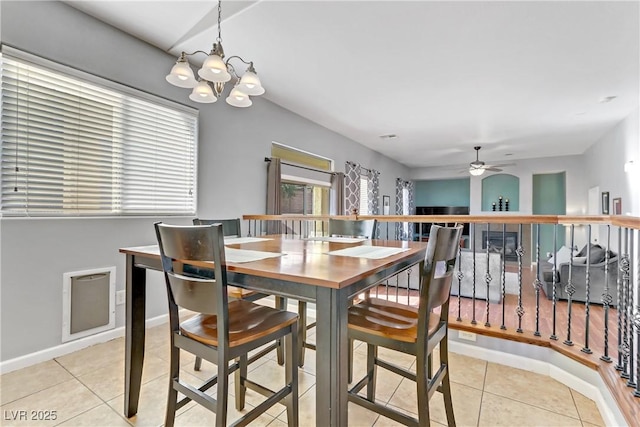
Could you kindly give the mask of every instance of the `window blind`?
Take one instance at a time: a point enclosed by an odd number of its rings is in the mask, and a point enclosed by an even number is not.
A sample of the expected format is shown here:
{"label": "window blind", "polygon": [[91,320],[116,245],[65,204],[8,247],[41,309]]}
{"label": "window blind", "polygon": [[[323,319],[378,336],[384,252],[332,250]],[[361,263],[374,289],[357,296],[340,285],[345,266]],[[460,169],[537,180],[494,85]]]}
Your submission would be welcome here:
{"label": "window blind", "polygon": [[2,86],[1,205],[2,214],[7,216],[150,215],[191,215],[195,214],[196,198],[197,111],[174,107],[164,100],[154,100],[149,94],[139,97],[131,94],[131,88],[121,91],[100,84],[100,79],[88,74],[86,79],[77,77],[77,70],[72,75],[3,53],[1,71]]}

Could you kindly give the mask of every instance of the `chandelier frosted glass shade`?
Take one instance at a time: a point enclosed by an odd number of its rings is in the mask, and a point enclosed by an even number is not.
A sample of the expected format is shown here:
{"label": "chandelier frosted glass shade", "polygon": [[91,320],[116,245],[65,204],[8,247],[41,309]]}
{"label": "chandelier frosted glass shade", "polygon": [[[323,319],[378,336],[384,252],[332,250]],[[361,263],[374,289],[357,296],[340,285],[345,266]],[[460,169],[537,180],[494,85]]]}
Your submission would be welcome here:
{"label": "chandelier frosted glass shade", "polygon": [[480,167],[481,168],[470,167],[469,169],[469,173],[474,176],[478,176],[482,175],[485,171],[485,169]]}
{"label": "chandelier frosted glass shade", "polygon": [[197,82],[195,79],[193,72],[188,62],[181,58],[176,63],[172,68],[170,73],[166,76],[166,80],[170,83],[178,87],[187,88],[192,88],[196,86]]}
{"label": "chandelier frosted glass shade", "polygon": [[242,77],[237,88],[248,95],[253,95],[255,96],[264,94],[265,90],[262,86],[260,80],[255,72],[247,70]]}
{"label": "chandelier frosted glass shade", "polygon": [[217,98],[214,93],[210,85],[206,81],[202,80],[193,88],[193,90],[189,97],[192,101],[202,103],[213,103],[217,101]]}
{"label": "chandelier frosted glass shade", "polygon": [[198,75],[202,78],[215,83],[223,83],[231,80],[231,74],[227,71],[227,66],[221,57],[215,54],[210,54],[204,62],[201,69],[198,71]]}
{"label": "chandelier frosted glass shade", "polygon": [[227,103],[235,107],[243,108],[251,106],[252,102],[247,94],[242,91],[236,85],[232,90],[226,100]]}

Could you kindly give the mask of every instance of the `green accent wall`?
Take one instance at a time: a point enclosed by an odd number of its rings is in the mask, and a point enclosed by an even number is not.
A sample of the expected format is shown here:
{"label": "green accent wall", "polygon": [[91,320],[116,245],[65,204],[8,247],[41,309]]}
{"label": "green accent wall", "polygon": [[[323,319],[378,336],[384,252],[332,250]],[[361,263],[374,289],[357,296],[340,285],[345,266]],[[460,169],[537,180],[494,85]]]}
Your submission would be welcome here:
{"label": "green accent wall", "polygon": [[460,179],[427,180],[415,181],[415,206],[465,206],[469,207],[470,203],[470,178],[462,178]]}
{"label": "green accent wall", "polygon": [[509,211],[519,211],[519,178],[509,174],[495,174],[482,179],[482,198],[481,211],[492,211],[492,204],[496,202],[496,211],[499,211],[499,197],[502,196],[503,200],[503,211],[506,211],[506,200],[509,199]]}
{"label": "green accent wall", "polygon": [[[566,215],[566,172],[550,174],[534,174],[532,182],[532,213],[535,215]],[[546,252],[555,252],[553,247],[555,226],[544,224],[540,226],[540,255],[541,259],[546,259]],[[559,248],[565,244],[565,234],[561,228],[557,233],[557,247]],[[533,245],[534,251],[537,238],[537,227],[533,227]]]}

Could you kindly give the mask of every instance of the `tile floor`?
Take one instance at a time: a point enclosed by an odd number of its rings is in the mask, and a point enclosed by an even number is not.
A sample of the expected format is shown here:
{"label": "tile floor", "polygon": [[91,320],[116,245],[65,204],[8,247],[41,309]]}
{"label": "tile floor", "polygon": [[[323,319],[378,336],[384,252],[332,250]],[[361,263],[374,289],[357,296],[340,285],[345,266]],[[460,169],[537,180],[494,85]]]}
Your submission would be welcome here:
{"label": "tile floor", "polygon": [[[120,338],[101,344],[34,366],[2,375],[0,381],[1,426],[38,426],[159,426],[163,424],[168,370],[168,333],[166,325],[148,329],[143,382],[138,415],[128,420],[122,416],[123,403],[124,339]],[[603,421],[594,402],[577,392],[548,377],[451,353],[450,357],[453,399],[457,425],[465,426],[604,426]],[[380,369],[378,399],[405,412],[416,413],[415,391],[410,382]],[[308,350],[305,367],[300,370],[300,426],[315,426],[315,352]],[[284,373],[272,353],[250,366],[256,380],[277,385],[284,382]],[[197,426],[212,425],[216,416],[191,402],[180,410],[176,418],[176,426]],[[349,426],[394,426],[394,422],[350,403],[349,410]],[[192,371],[193,357],[184,353],[181,376],[196,383],[212,374],[214,366],[204,363],[201,372]],[[286,426],[286,414],[279,404],[254,421],[253,425]],[[442,398],[437,392],[431,400],[431,417],[435,426],[447,425]],[[410,368],[415,359],[399,353],[387,352],[388,359]],[[365,356],[365,346],[357,346],[356,351],[356,379],[361,374]],[[257,404],[259,395],[248,390],[247,405]],[[229,414],[231,420],[238,416],[231,398]],[[36,417],[51,418],[54,410],[56,419],[40,420]],[[19,419],[25,414],[26,420]]]}

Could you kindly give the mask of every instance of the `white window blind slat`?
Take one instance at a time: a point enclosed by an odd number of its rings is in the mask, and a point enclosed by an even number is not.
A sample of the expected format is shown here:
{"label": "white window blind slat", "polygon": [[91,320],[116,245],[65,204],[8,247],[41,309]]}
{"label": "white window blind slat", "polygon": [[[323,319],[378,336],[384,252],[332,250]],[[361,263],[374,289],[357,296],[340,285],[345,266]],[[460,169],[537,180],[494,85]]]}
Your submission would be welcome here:
{"label": "white window blind slat", "polygon": [[15,57],[2,54],[2,139],[0,162],[2,214],[22,216],[37,215],[191,215],[195,214],[197,113],[180,106],[172,107],[164,100],[156,102],[147,95],[137,97],[131,94],[131,88],[115,89],[112,82],[102,85],[99,78],[87,75],[82,78],[77,71],[68,76],[42,59],[44,66],[27,54],[17,53]]}

